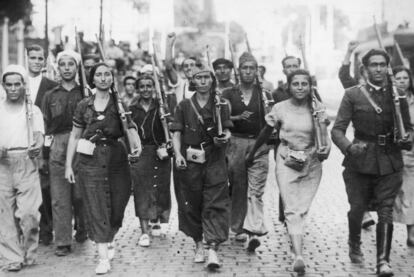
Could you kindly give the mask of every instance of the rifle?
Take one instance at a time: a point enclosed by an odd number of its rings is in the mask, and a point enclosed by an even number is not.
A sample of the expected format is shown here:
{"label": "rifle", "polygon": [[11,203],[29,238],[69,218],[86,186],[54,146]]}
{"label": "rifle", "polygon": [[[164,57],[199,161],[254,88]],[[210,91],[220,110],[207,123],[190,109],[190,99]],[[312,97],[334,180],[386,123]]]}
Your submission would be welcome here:
{"label": "rifle", "polygon": [[79,73],[80,83],[82,87],[83,93],[85,98],[88,97],[89,97],[91,89],[90,88],[86,79],[85,69],[84,67],[82,55],[82,50],[80,42],[79,33],[78,34],[77,29],[75,26],[75,35],[76,45],[79,53],[81,57],[80,59],[79,68]]}
{"label": "rifle", "polygon": [[[136,162],[139,155],[141,151],[141,144],[139,136],[137,131],[133,128],[129,128],[128,122],[132,122],[130,116],[131,112],[125,110],[121,99],[113,83],[110,90],[113,98],[116,105],[115,105],[117,110],[126,142],[126,146],[128,154],[129,160],[132,162]],[[105,58],[102,46],[100,41],[98,39],[98,48],[101,60],[105,62]]]}
{"label": "rifle", "polygon": [[237,71],[236,60],[232,43],[230,37],[230,35],[228,39],[229,41],[229,48],[231,56],[231,58],[233,65],[234,77],[236,85],[239,84],[239,76]]}
{"label": "rifle", "polygon": [[[259,80],[258,71],[257,74],[255,77],[256,83],[259,87],[261,94],[260,92],[261,101],[263,102],[266,114],[270,112],[271,108],[274,103],[274,101],[273,99],[269,99],[266,92],[263,88],[262,82]],[[252,52],[248,38],[246,32],[245,35],[245,40],[247,48],[247,50],[251,55],[252,53]]]}
{"label": "rifle", "polygon": [[[221,94],[217,88],[216,86],[214,93],[213,94],[215,106],[215,109],[217,124],[218,137],[223,137],[225,136],[223,132],[222,122],[221,117],[221,105],[227,105],[227,103],[221,98]],[[208,65],[212,68],[212,64],[210,58],[209,51],[209,47],[210,46],[206,45],[206,53]]]}
{"label": "rifle", "polygon": [[[27,130],[28,148],[32,147],[35,143],[34,139],[33,124],[33,102],[31,98],[30,87],[27,85],[25,89],[25,104],[26,114]],[[26,70],[28,67],[28,63],[27,50],[26,48],[25,55],[25,62]]]}
{"label": "rifle", "polygon": [[[396,128],[394,135],[394,139],[397,140],[405,141],[409,138],[409,134],[406,131],[403,120],[401,111],[400,98],[398,91],[395,85],[395,78],[393,74],[391,65],[388,63],[387,71],[390,82],[391,80],[392,87],[393,99],[395,110],[395,119],[397,127]],[[386,50],[383,43],[381,34],[378,28],[375,17],[375,15],[373,19],[374,21],[374,28],[376,35],[380,48],[386,52]]]}
{"label": "rifle", "polygon": [[[319,95],[317,93],[317,89],[310,82],[311,96],[311,103],[313,123],[315,130],[315,141],[317,150],[323,151],[327,146],[327,135],[328,133],[326,124],[321,124],[320,120],[325,112],[326,108],[321,103]],[[304,44],[300,36],[300,48],[302,56],[303,63],[306,70],[308,70],[308,64]]]}
{"label": "rifle", "polygon": [[153,44],[154,53],[151,57],[151,61],[153,68],[153,77],[155,85],[156,93],[157,98],[159,103],[159,113],[164,134],[166,143],[162,145],[157,149],[157,153],[160,159],[164,160],[168,158],[172,155],[172,141],[170,133],[168,126],[167,117],[170,116],[170,113],[167,113],[165,109],[165,103],[158,77],[156,71],[155,52],[155,48]]}

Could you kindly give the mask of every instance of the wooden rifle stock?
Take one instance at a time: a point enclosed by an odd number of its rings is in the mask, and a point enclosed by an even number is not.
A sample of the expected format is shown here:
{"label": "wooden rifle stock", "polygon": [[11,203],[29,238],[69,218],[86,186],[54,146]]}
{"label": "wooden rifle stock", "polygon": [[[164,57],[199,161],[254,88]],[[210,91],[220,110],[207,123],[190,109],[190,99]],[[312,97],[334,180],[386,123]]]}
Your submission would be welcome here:
{"label": "wooden rifle stock", "polygon": [[[311,80],[310,86],[311,92],[311,103],[313,123],[315,131],[315,141],[317,150],[324,150],[327,146],[327,140],[328,132],[326,123],[321,123],[320,119],[321,115],[325,113],[325,108],[319,100],[320,98],[317,94],[317,90],[312,84]],[[309,71],[307,58],[303,42],[300,36],[300,47],[304,68]]]}
{"label": "wooden rifle stock", "polygon": [[236,60],[234,51],[231,39],[230,40],[230,37],[228,38],[229,42],[229,48],[231,56],[232,64],[233,62],[233,67],[235,82],[237,84],[239,84],[239,76],[238,74]]}
{"label": "wooden rifle stock", "polygon": [[[130,158],[137,157],[137,153],[139,153],[141,149],[141,144],[139,136],[137,130],[133,128],[129,128],[128,118],[130,122],[131,120],[129,117],[132,112],[126,112],[121,99],[118,92],[115,88],[114,83],[111,87],[111,93],[115,103],[119,117],[126,142],[126,147]],[[103,50],[102,45],[97,36],[98,48],[101,60],[105,62],[105,56]]]}
{"label": "wooden rifle stock", "polygon": [[82,54],[82,50],[80,42],[79,33],[78,34],[77,29],[75,26],[75,38],[78,51],[80,55],[80,64],[79,62],[80,68],[79,67],[80,73],[79,71],[80,82],[82,87],[83,93],[85,98],[90,96],[90,92],[91,90],[89,87],[88,82],[86,78],[85,70],[83,62]]}
{"label": "wooden rifle stock", "polygon": [[[216,87],[213,95],[215,104],[215,109],[217,124],[218,137],[224,137],[222,124],[221,117],[221,105],[226,105],[227,103],[223,101],[220,95],[222,95]],[[206,54],[208,65],[211,69],[213,68],[212,65],[209,53],[209,45],[206,45]]]}
{"label": "wooden rifle stock", "polygon": [[[266,91],[263,88],[262,82],[260,80],[258,75],[259,73],[257,70],[257,73],[255,77],[256,84],[259,86],[260,92],[261,101],[263,102],[265,111],[266,114],[270,112],[271,109],[273,104],[274,104],[274,100],[269,98],[267,95]],[[249,41],[246,32],[245,34],[245,39],[247,50],[251,55],[252,53]]]}
{"label": "wooden rifle stock", "polygon": [[[387,70],[388,76],[392,86],[393,99],[395,111],[395,116],[396,126],[398,133],[395,137],[397,139],[403,140],[403,141],[408,139],[408,135],[404,126],[404,124],[402,116],[399,95],[398,91],[395,85],[395,78],[390,63],[388,63]],[[379,45],[382,50],[386,52],[386,50],[383,43],[382,37],[377,25],[376,20],[374,15],[373,21],[374,19],[374,28]]]}
{"label": "wooden rifle stock", "polygon": [[165,103],[164,98],[162,94],[161,88],[158,77],[156,72],[155,51],[155,47],[154,49],[154,55],[151,56],[151,60],[153,68],[153,77],[155,85],[156,93],[159,104],[159,112],[165,138],[167,148],[171,148],[172,147],[172,143],[170,133],[168,126],[167,117],[171,115],[165,111]]}
{"label": "wooden rifle stock", "polygon": [[[31,98],[31,94],[29,85],[27,82],[25,89],[25,106],[26,114],[27,130],[28,148],[32,147],[35,143],[34,139],[33,124],[33,102]],[[26,48],[25,55],[25,65],[27,71],[28,69],[28,63],[27,50]]]}

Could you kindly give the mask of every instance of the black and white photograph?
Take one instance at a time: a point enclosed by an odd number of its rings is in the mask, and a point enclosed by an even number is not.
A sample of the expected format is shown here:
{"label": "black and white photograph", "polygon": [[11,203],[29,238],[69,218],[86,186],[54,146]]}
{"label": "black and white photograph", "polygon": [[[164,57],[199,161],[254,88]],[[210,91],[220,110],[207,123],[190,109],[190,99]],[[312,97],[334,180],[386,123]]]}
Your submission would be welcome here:
{"label": "black and white photograph", "polygon": [[414,71],[414,0],[14,0],[0,0],[0,277],[140,276],[145,277],[369,277],[414,277]]}

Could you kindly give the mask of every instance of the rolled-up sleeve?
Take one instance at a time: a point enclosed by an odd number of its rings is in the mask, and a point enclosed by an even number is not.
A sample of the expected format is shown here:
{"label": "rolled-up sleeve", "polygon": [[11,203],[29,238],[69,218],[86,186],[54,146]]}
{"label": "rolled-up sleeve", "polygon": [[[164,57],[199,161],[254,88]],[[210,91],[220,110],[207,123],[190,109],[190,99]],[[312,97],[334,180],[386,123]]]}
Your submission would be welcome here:
{"label": "rolled-up sleeve", "polygon": [[277,126],[280,119],[278,115],[278,107],[280,106],[279,104],[275,104],[272,108],[272,110],[265,116],[265,120],[268,125],[274,128]]}
{"label": "rolled-up sleeve", "polygon": [[86,123],[84,119],[84,115],[86,110],[87,104],[88,103],[83,100],[80,102],[79,102],[75,110],[73,118],[73,126],[75,127],[84,129],[86,127]]}

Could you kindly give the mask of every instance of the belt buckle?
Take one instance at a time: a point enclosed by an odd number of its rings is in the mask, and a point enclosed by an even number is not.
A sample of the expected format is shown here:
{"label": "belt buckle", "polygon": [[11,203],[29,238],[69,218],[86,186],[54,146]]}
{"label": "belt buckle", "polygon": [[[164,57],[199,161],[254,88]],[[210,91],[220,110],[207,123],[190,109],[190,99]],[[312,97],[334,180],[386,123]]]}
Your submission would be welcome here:
{"label": "belt buckle", "polygon": [[385,135],[378,135],[377,138],[378,142],[377,140],[378,145],[383,146],[387,145],[386,144],[386,140],[387,136]]}

